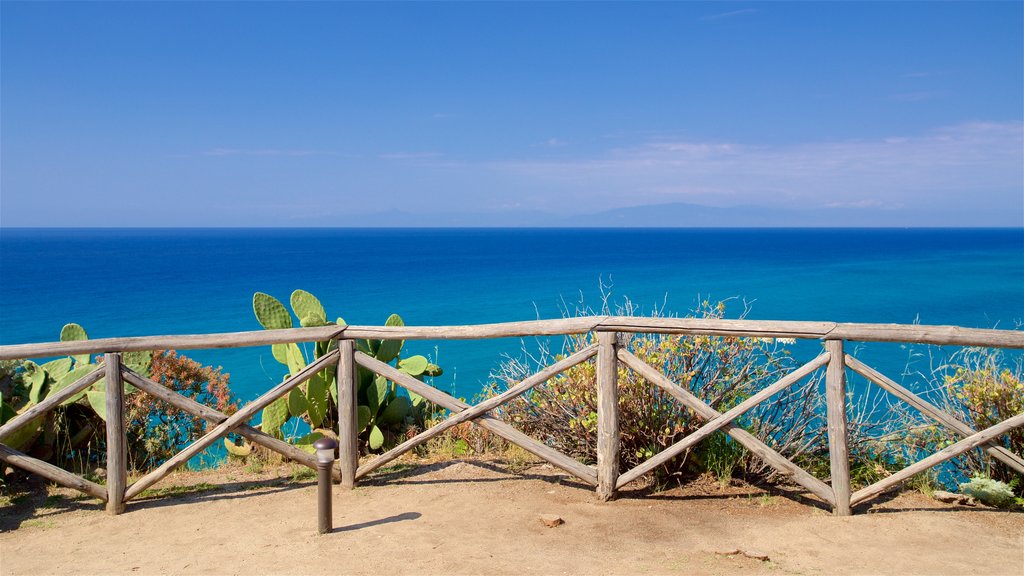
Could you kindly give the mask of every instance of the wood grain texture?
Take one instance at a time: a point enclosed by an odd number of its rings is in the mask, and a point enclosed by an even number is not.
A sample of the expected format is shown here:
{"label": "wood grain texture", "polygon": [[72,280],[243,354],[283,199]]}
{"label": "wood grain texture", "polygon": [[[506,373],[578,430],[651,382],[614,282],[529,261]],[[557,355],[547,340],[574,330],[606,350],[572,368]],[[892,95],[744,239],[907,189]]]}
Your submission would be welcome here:
{"label": "wood grain texture", "polygon": [[0,460],[17,467],[40,476],[61,485],[81,492],[105,501],[107,497],[107,488],[103,486],[84,479],[53,465],[29,456],[0,443]]}
{"label": "wood grain texture", "polygon": [[620,431],[619,426],[617,336],[616,332],[598,332],[598,356],[596,369],[597,441],[596,451],[598,480],[597,493],[598,499],[605,501],[614,499],[619,472]]}
{"label": "wood grain texture", "polygon": [[331,339],[343,329],[339,326],[331,326],[192,335],[174,335],[114,338],[0,346],[0,359],[24,359],[51,356],[113,352],[227,348],[260,346],[272,344],[323,341]]}
{"label": "wood grain texture", "polygon": [[949,460],[963,453],[978,447],[1016,428],[1024,426],[1024,412],[965,438],[954,444],[874,484],[854,493],[851,499],[851,505],[855,505],[878,495],[910,478],[916,474]]}
{"label": "wood grain texture", "polygon": [[[846,365],[859,374],[912,406],[922,413],[965,438],[977,432],[970,426],[926,401],[876,370],[850,355],[846,355]],[[985,446],[986,452],[1020,474],[1024,474],[1024,458],[993,442]]]}
{"label": "wood grain texture", "polygon": [[343,338],[368,338],[418,340],[473,339],[486,339],[544,335],[580,334],[592,331],[597,328],[605,316],[583,317],[471,325],[427,326],[346,326],[339,336]]}
{"label": "wood grain texture", "polygon": [[820,339],[838,326],[832,322],[782,321],[760,320],[745,320],[702,318],[682,318],[611,316],[602,321],[596,329],[638,333],[673,333],[693,335],[712,335],[734,337],[775,337],[813,339]]}
{"label": "wood grain texture", "polygon": [[358,445],[358,411],[356,367],[354,356],[354,341],[349,339],[339,340],[339,359],[336,376],[338,396],[339,456],[337,468],[340,474],[342,487],[352,489],[355,485],[359,458]]}
{"label": "wood grain texture", "polygon": [[740,337],[834,339],[1013,348],[1024,348],[1024,331],[964,328],[952,326],[718,319],[700,318],[657,318],[606,316],[572,318],[473,325],[428,326],[334,326],[195,335],[173,335],[8,345],[0,346],[0,359],[21,359],[74,354],[148,350],[246,347],[280,343],[322,341],[338,338],[429,339],[479,339],[544,335],[577,334],[599,330],[617,332],[700,334]]}
{"label": "wood grain texture", "polygon": [[101,363],[97,369],[84,376],[68,386],[47,397],[45,400],[13,418],[0,427],[0,441],[19,429],[29,422],[41,415],[55,408],[104,377],[105,371],[105,366]]}
{"label": "wood grain texture", "polygon": [[977,329],[954,326],[887,324],[873,324],[843,323],[837,325],[836,329],[824,336],[829,339],[837,339],[853,341],[892,342],[907,342],[927,344],[1011,348],[1024,348],[1024,331],[1018,330]]}
{"label": "wood grain texture", "polygon": [[[486,414],[473,421],[478,425],[521,447],[530,453],[569,473],[592,486],[597,486],[596,471],[591,467],[585,465],[537,441],[497,418]],[[393,381],[397,384],[435,404],[453,412],[461,412],[472,407],[468,404],[455,398],[357,350],[355,354],[356,363]],[[357,479],[368,473],[364,468],[360,467],[355,474]]]}
{"label": "wood grain texture", "polygon": [[124,421],[124,400],[120,353],[107,353],[104,359],[105,372],[106,446],[107,513],[116,515],[122,513],[125,508],[124,502],[127,483],[127,442]]}
{"label": "wood grain texture", "polygon": [[831,483],[834,495],[833,512],[839,516],[847,516],[851,514],[850,504],[851,490],[850,468],[846,408],[846,388],[844,344],[842,340],[826,340],[826,349],[830,355],[826,376],[826,395],[827,429],[830,461]]}
{"label": "wood grain texture", "polygon": [[[796,482],[827,503],[834,504],[832,488],[813,476],[765,444],[754,435],[729,421],[720,429],[727,434],[756,456],[785,476]],[[693,411],[704,420],[711,420],[721,415],[718,411],[708,405],[687,390],[679,386],[655,368],[647,364],[625,349],[619,349],[618,358],[641,376],[664,390]],[[625,473],[618,479],[618,488],[639,477]]]}

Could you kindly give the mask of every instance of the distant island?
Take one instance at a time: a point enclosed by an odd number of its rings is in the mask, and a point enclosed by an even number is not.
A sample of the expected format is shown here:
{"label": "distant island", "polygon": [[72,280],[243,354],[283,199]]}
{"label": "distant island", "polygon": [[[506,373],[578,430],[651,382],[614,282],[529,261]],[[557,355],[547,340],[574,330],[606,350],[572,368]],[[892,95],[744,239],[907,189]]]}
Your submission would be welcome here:
{"label": "distant island", "polygon": [[[751,205],[716,207],[685,203],[665,203],[660,204],[631,206],[589,213],[563,215],[534,210],[513,210],[462,212],[453,211],[432,213],[427,217],[421,212],[395,210],[355,215],[359,219],[345,226],[367,227],[593,227],[740,228],[839,227],[907,227],[907,222],[915,222],[914,227],[1022,227],[1020,214],[1004,213],[996,223],[989,211],[929,211],[913,210],[913,217],[909,217],[910,209],[873,207],[821,207],[801,209]],[[336,225],[341,214],[330,214],[296,221],[292,224],[313,225]]]}

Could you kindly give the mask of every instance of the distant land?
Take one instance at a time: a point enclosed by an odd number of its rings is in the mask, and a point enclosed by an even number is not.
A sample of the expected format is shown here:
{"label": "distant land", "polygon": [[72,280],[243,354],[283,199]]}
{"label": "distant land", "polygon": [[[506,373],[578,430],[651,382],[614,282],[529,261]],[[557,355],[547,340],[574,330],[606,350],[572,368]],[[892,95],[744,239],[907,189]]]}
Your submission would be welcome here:
{"label": "distant land", "polygon": [[[309,211],[269,218],[255,215],[245,223],[225,224],[220,215],[196,210],[156,226],[136,217],[122,219],[123,225],[99,226],[83,223],[82,228],[332,228],[1024,228],[1024,210],[995,212],[988,207],[968,208],[960,210],[925,210],[905,208],[857,207],[816,207],[807,209],[749,205],[717,207],[685,203],[669,203],[623,207],[586,213],[584,209],[572,214],[505,208],[486,211],[441,211],[435,212],[388,210],[366,213],[346,213],[343,201],[317,213]],[[12,226],[0,219],[0,229],[21,228],[47,228],[52,226]]]}
{"label": "distant land", "polygon": [[924,212],[899,209],[836,207],[799,209],[759,206],[712,207],[685,203],[660,204],[626,207],[585,214],[562,215],[530,210],[508,210],[488,212],[446,212],[432,213],[392,211],[355,215],[356,221],[344,222],[344,217],[337,214],[303,221],[293,220],[289,225],[316,225],[354,227],[656,227],[678,228],[835,227],[908,227],[907,222],[914,222],[913,227],[1024,227],[1024,214],[1006,213],[995,219],[990,211],[940,211]]}

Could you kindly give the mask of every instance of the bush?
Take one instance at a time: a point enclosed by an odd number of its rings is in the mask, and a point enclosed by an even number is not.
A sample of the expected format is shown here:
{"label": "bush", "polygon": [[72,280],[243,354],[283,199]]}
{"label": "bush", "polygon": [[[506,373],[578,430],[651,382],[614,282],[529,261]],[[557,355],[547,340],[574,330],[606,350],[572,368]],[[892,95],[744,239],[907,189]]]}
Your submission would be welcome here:
{"label": "bush", "polygon": [[[623,343],[628,350],[722,413],[788,373],[795,365],[784,342],[754,338],[652,334],[634,334]],[[596,460],[596,378],[594,362],[576,365],[502,408],[504,418],[531,436],[583,462],[592,463]],[[661,389],[620,364],[618,378],[621,440],[620,469],[629,470],[698,429],[705,422]],[[788,457],[799,459],[820,458],[824,445],[817,412],[821,396],[812,393],[818,382],[812,377],[805,384],[795,386],[750,411],[736,422]],[[691,477],[709,471],[725,481],[735,472],[768,479],[773,471],[720,431],[656,471],[655,482],[662,483],[672,477]],[[496,395],[541,368],[590,344],[590,337],[567,337],[564,353],[555,356],[544,350],[502,363],[489,392]],[[698,313],[707,318],[723,318],[726,305],[704,303]]]}
{"label": "bush", "polygon": [[[101,415],[96,412],[87,393],[80,398],[59,406],[15,433],[16,438],[7,440],[16,448],[59,466],[81,472],[90,472],[96,467],[103,467],[106,455],[105,423]],[[206,422],[140,391],[126,387],[130,392],[125,395],[125,419],[128,467],[137,470],[158,466],[187,444],[200,437],[206,430]],[[171,351],[160,351],[152,354],[151,365],[146,365],[149,377],[176,392],[229,414],[238,409],[230,392],[228,375]],[[0,392],[2,396],[0,423],[33,406],[27,377],[41,368],[27,361],[0,364]],[[55,384],[48,374],[42,395]],[[74,379],[78,375],[72,374],[64,379]]]}
{"label": "bush", "polygon": [[[966,347],[945,355],[942,348],[928,345],[923,352],[911,348],[911,358],[904,376],[916,375],[921,388],[917,393],[940,409],[979,431],[1024,411],[1024,389],[1020,356],[1010,363],[998,349]],[[963,437],[875,387],[869,386],[859,397],[866,398],[859,411],[860,417],[851,420],[851,471],[855,485],[872,483],[959,441]],[[1018,486],[1017,474],[979,448],[965,453],[949,462],[915,476],[910,482],[925,491],[956,484],[973,477],[989,477]],[[1024,430],[1015,429],[995,441],[1018,455],[1024,451]],[[922,372],[911,369],[914,360],[928,357],[931,369]]]}
{"label": "bush", "polygon": [[[1011,417],[1024,412],[1024,375],[1019,361],[1012,369],[1004,365],[1004,358],[997,349],[967,348],[959,352],[945,368],[942,378],[949,400],[946,404],[975,430],[985,429]],[[985,474],[996,480],[1010,481],[1017,475],[980,450],[970,452],[966,457],[958,460],[958,466],[965,475]],[[1017,428],[1002,436],[999,441],[1004,447],[1017,454],[1024,454],[1024,429]],[[947,444],[960,439],[945,431]]]}
{"label": "bush", "polygon": [[[125,421],[128,439],[129,468],[142,469],[158,466],[171,457],[183,447],[203,435],[208,427],[206,421],[142,392],[126,395]],[[205,366],[194,360],[172,350],[154,352],[149,377],[175,392],[229,415],[237,410],[237,402],[230,390],[228,374],[222,373],[222,369]]]}
{"label": "bush", "polygon": [[1002,482],[980,476],[975,476],[967,483],[963,483],[959,485],[960,492],[965,495],[973,497],[986,505],[1003,508],[1011,507],[1016,504],[1016,498],[1010,486]]}

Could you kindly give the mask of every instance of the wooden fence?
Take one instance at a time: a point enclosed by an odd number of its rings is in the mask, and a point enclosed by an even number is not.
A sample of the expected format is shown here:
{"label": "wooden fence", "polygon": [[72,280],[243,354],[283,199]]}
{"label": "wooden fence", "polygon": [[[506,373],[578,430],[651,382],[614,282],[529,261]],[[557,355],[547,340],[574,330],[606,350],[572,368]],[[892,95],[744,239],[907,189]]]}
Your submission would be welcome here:
{"label": "wooden fence", "polygon": [[[107,485],[103,486],[0,444],[0,460],[105,501],[109,512],[122,513],[125,504],[228,433],[237,433],[252,442],[314,469],[316,457],[247,424],[259,411],[324,369],[336,369],[338,389],[339,459],[333,477],[351,489],[357,480],[416,446],[462,422],[471,421],[592,486],[603,501],[613,497],[618,490],[720,430],[782,474],[829,504],[837,515],[850,515],[852,506],[875,497],[920,472],[979,447],[1020,474],[1024,474],[1024,459],[998,444],[999,437],[1024,424],[1024,414],[1019,414],[979,432],[846,353],[845,341],[899,342],[1024,349],[1024,331],[984,330],[946,326],[594,316],[568,319],[465,326],[335,326],[221,334],[124,338],[0,346],[0,360],[80,354],[104,353],[102,366],[0,426],[0,442],[41,415],[106,377]],[[579,334],[596,333],[596,343],[531,375],[499,395],[472,406],[355,349],[354,339],[472,339]],[[723,414],[618,344],[622,333],[660,333],[738,337],[818,339],[824,342],[823,353]],[[121,360],[121,352],[147,350],[221,348],[337,340],[337,348],[229,416],[179,394],[131,370]],[[846,372],[849,368],[963,438],[959,441],[872,485],[851,493],[848,449]],[[596,357],[597,380],[597,467],[585,465],[513,428],[491,412],[565,370]],[[740,416],[823,367],[826,371],[827,434],[830,458],[830,484],[810,474],[735,423]],[[706,421],[701,428],[629,471],[619,474],[618,367],[620,363],[660,388]],[[357,418],[357,365],[369,370],[450,411],[451,417],[359,466]],[[128,485],[123,407],[123,382],[209,422],[208,432],[157,468]]]}

